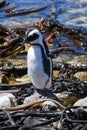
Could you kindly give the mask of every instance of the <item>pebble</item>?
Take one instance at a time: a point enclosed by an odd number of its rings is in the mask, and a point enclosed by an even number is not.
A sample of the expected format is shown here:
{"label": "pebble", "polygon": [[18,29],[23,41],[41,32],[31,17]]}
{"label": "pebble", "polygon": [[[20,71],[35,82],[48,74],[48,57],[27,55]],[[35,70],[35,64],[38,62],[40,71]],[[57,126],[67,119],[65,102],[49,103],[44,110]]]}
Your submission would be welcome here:
{"label": "pebble", "polygon": [[7,107],[12,107],[17,106],[17,104],[15,96],[11,93],[1,93],[0,96],[0,109]]}

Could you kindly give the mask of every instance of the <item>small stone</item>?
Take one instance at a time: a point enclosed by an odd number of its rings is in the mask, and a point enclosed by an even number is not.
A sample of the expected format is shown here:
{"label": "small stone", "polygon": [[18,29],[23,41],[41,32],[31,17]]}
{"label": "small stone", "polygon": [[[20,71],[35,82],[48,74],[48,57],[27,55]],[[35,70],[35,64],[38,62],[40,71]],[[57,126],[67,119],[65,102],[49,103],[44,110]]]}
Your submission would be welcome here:
{"label": "small stone", "polygon": [[4,93],[0,94],[0,109],[8,107],[12,107],[17,106],[17,104],[16,99],[14,95],[10,93]]}

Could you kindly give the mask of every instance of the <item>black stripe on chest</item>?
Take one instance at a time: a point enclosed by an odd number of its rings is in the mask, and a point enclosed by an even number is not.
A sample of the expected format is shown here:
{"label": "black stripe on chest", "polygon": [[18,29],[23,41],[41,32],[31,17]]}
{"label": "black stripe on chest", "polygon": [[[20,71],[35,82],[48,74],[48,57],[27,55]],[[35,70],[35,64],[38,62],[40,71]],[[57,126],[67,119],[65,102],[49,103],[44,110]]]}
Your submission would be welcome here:
{"label": "black stripe on chest", "polygon": [[48,54],[47,57],[45,53],[44,52],[44,48],[43,50],[42,46],[40,46],[41,50],[42,54],[41,52],[42,56],[42,60],[43,64],[44,72],[50,76],[50,68],[51,70],[50,65],[50,60],[47,58]]}

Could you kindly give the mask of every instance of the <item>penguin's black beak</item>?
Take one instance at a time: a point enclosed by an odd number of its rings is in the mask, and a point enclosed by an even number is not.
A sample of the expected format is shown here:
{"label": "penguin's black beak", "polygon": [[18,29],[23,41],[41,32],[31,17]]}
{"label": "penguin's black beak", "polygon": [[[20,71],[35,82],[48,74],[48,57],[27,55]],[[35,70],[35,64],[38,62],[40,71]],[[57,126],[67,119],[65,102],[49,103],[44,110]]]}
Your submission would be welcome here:
{"label": "penguin's black beak", "polygon": [[26,36],[23,41],[22,44],[24,45],[25,44],[27,40],[27,36]]}
{"label": "penguin's black beak", "polygon": [[30,35],[31,36],[26,36],[24,39],[22,44],[29,43],[30,45],[30,43],[33,39],[34,38]]}

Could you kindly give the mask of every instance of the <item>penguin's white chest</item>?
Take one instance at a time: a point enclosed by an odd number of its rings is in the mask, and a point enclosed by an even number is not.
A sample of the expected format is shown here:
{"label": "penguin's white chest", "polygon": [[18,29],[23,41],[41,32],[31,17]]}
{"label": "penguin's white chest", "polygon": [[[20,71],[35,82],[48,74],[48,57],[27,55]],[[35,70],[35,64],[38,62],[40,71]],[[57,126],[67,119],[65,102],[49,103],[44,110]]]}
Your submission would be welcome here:
{"label": "penguin's white chest", "polygon": [[35,87],[39,89],[44,89],[44,87],[48,79],[48,75],[44,72],[43,61],[42,55],[41,52],[42,54],[40,47],[36,46],[31,46],[28,51],[27,60],[28,70],[28,74],[31,79],[32,82]]}

